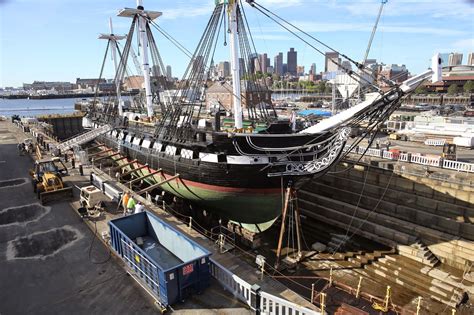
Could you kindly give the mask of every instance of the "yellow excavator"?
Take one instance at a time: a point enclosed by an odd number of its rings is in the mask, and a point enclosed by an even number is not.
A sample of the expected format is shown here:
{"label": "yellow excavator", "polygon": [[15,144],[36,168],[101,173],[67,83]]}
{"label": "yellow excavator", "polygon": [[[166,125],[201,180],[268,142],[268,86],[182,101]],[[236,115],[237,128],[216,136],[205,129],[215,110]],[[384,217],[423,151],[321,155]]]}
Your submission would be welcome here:
{"label": "yellow excavator", "polygon": [[73,196],[73,192],[72,187],[67,187],[62,180],[61,175],[67,173],[67,169],[60,159],[55,158],[51,159],[36,160],[35,164],[35,168],[29,171],[32,178],[33,190],[37,195],[43,205],[51,201],[71,199]]}

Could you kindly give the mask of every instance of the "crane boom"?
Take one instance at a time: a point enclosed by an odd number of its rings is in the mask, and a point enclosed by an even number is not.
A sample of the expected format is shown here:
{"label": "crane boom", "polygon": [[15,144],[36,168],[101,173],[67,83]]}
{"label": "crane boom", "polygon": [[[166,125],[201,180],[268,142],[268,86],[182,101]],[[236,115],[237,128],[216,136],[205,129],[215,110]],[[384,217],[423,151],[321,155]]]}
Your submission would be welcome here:
{"label": "crane boom", "polygon": [[365,54],[362,64],[364,65],[367,60],[370,49],[377,29],[378,25],[383,9],[384,5],[389,1],[387,0],[382,0],[381,3],[376,21],[372,31],[370,39]]}

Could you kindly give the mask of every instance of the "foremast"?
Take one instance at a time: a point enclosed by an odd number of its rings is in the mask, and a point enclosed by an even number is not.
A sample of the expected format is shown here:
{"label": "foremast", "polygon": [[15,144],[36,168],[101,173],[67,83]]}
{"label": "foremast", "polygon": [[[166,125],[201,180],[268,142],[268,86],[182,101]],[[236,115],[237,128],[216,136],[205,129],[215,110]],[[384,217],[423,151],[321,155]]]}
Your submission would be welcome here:
{"label": "foremast", "polygon": [[127,37],[123,35],[115,35],[113,31],[113,26],[111,17],[109,18],[109,22],[110,34],[100,34],[98,39],[106,39],[110,41],[111,45],[112,60],[114,65],[115,75],[115,79],[116,93],[118,100],[118,111],[120,116],[124,115],[123,114],[123,101],[121,97],[121,81],[117,77],[118,68],[117,49],[117,42]]}
{"label": "foremast", "polygon": [[139,24],[139,33],[140,51],[142,58],[142,73],[143,71],[145,89],[146,99],[147,117],[152,118],[154,114],[152,100],[152,95],[150,73],[150,69],[148,57],[148,50],[147,27],[148,23],[153,20],[162,15],[162,12],[144,10],[143,4],[143,0],[137,0],[137,8],[135,9],[126,8],[121,10],[117,16],[134,18],[137,17]]}

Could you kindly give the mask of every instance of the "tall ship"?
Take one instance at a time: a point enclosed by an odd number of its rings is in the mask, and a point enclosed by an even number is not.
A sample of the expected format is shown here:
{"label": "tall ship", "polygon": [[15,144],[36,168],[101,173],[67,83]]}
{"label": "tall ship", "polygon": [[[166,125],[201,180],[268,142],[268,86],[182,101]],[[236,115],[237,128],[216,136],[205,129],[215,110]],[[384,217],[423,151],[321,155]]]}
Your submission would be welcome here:
{"label": "tall ship", "polygon": [[[439,80],[441,73],[439,56],[434,56],[432,69],[399,84],[389,81],[390,89],[383,91],[366,79],[372,75],[363,65],[342,54],[344,58],[356,65],[357,71],[353,71],[332,60],[351,77],[371,88],[373,92],[365,94],[365,99],[356,105],[305,129],[297,127],[294,120],[279,118],[271,102],[268,89],[255,74],[255,47],[246,16],[246,9],[254,10],[275,22],[318,52],[323,53],[316,45],[328,46],[255,1],[215,0],[215,7],[194,53],[190,53],[155,22],[162,12],[145,10],[142,1],[138,0],[136,8],[124,8],[117,15],[131,19],[130,30],[126,36],[104,35],[115,55],[117,99],[109,102],[94,101],[86,115],[90,123],[100,134],[98,140],[119,153],[113,158],[127,173],[143,178],[151,189],[158,188],[216,215],[234,222],[251,231],[264,231],[281,215],[285,189],[289,187],[297,189],[315,177],[322,176],[346,154],[345,146],[352,129],[364,121],[364,130],[350,146],[355,146],[364,138],[374,135],[383,121],[400,106],[401,100],[426,79]],[[185,72],[176,89],[172,90],[164,75],[165,71],[153,34],[152,28],[165,35],[182,52],[191,58]],[[137,30],[141,58],[140,63],[145,93],[140,101],[128,105],[120,98],[120,88],[129,64],[135,30]],[[218,48],[229,49],[231,80],[211,78],[215,53]],[[210,105],[205,93],[213,84],[225,91],[231,99],[230,106],[219,100]],[[117,41],[125,38],[123,49],[116,53]]]}

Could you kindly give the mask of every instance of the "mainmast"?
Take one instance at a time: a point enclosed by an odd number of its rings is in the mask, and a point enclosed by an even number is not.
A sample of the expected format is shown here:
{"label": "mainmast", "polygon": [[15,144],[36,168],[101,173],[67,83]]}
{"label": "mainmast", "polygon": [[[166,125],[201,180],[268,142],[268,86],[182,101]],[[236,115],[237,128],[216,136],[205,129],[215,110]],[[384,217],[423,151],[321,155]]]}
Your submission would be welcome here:
{"label": "mainmast", "polygon": [[[124,39],[127,36],[119,35],[114,35],[112,21],[111,17],[109,20],[110,34],[100,34],[99,39],[106,39],[110,41],[111,45],[112,56],[112,60],[114,65],[115,73],[115,77],[117,80],[118,63],[116,49],[117,51],[117,41]],[[122,116],[123,112],[123,101],[121,97],[121,82],[116,81],[115,84],[116,88],[116,92],[119,104],[118,103],[118,107],[119,115]]]}
{"label": "mainmast", "polygon": [[147,115],[149,118],[153,117],[152,91],[150,81],[150,68],[148,58],[147,24],[151,21],[162,15],[162,12],[144,10],[142,0],[137,0],[137,9],[126,8],[121,10],[118,14],[118,16],[125,17],[138,18],[139,26],[139,32],[140,50],[142,58],[142,70],[144,79],[146,98]]}
{"label": "mainmast", "polygon": [[220,0],[224,2],[228,2],[229,21],[230,35],[230,56],[232,76],[233,88],[234,123],[236,129],[242,129],[243,125],[242,118],[241,91],[240,75],[239,68],[239,55],[237,14],[238,4],[238,0]]}

